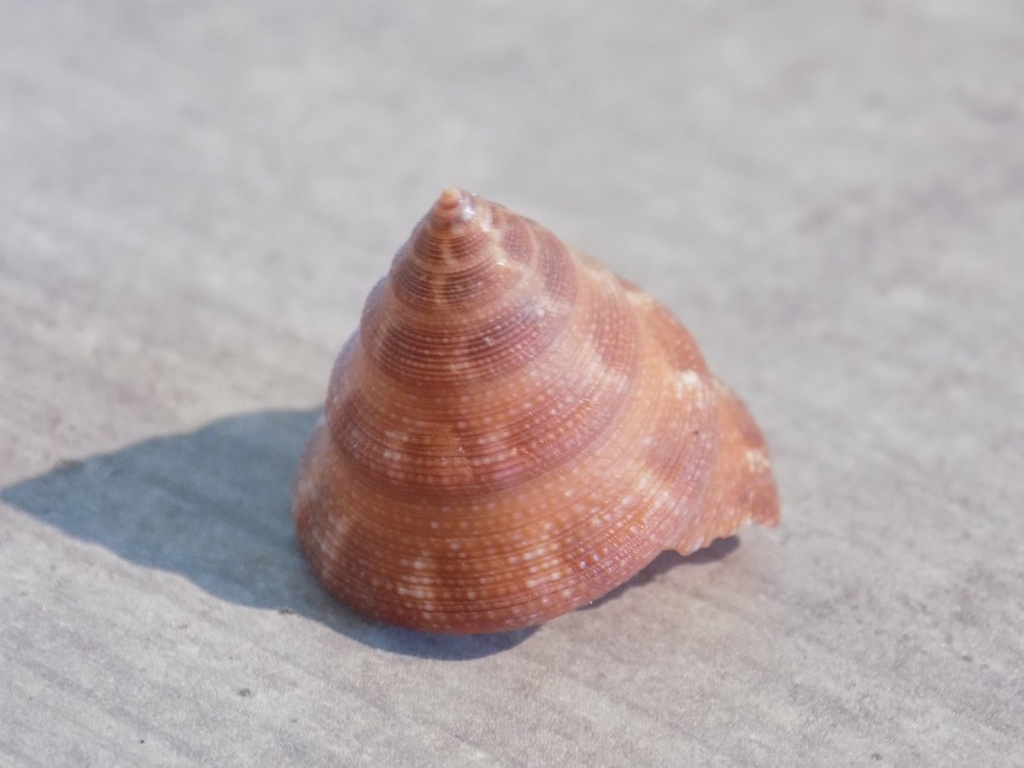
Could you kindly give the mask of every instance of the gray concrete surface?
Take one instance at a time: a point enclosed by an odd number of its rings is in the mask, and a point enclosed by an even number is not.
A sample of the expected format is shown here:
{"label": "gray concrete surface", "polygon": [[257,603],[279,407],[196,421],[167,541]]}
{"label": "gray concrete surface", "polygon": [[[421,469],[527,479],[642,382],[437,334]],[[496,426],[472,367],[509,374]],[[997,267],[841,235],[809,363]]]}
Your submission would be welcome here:
{"label": "gray concrete surface", "polygon": [[[1014,0],[855,2],[407,3],[235,0],[206,4],[0,0],[0,764],[5,766],[382,765],[1024,766],[1024,456],[1024,6]],[[320,401],[334,353],[354,327],[364,295],[440,188],[458,183],[534,217],[659,296],[692,328],[714,366],[747,399],[771,442],[783,499],[783,527],[748,531],[689,560],[666,557],[602,604],[514,636],[447,639],[400,631],[353,616],[318,588],[296,546],[288,514],[289,478]]]}

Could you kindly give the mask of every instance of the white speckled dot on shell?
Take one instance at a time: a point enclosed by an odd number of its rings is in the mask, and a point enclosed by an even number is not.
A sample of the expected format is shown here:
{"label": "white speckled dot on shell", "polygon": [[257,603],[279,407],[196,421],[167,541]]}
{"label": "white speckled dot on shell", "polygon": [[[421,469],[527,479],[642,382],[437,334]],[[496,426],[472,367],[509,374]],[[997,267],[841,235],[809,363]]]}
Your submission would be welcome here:
{"label": "white speckled dot on shell", "polygon": [[711,375],[692,337],[661,305],[590,258],[576,254],[543,227],[481,198],[452,187],[444,191],[368,297],[359,329],[343,348],[333,369],[325,410],[303,457],[295,485],[294,513],[300,543],[326,587],[353,608],[391,623],[428,631],[456,633],[503,631],[534,625],[593,601],[634,575],[667,547],[687,553],[754,522],[773,525],[778,521],[778,498],[763,437],[741,402]]}

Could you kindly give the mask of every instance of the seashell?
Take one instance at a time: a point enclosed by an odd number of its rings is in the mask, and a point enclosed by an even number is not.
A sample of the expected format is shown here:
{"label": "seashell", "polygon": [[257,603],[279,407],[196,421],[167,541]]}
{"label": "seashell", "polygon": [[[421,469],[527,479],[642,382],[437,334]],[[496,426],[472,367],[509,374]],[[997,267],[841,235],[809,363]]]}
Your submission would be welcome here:
{"label": "seashell", "polygon": [[358,331],[345,343],[332,370],[325,410],[301,461],[294,489],[294,515],[300,544],[327,590],[360,612],[406,628],[449,633],[495,632],[536,625],[599,598],[640,571],[665,548],[688,554],[753,522],[776,525],[778,497],[763,436],[740,400],[711,374],[694,340],[661,304],[590,258],[573,252],[543,226],[457,188],[448,188],[414,230],[366,301]]}

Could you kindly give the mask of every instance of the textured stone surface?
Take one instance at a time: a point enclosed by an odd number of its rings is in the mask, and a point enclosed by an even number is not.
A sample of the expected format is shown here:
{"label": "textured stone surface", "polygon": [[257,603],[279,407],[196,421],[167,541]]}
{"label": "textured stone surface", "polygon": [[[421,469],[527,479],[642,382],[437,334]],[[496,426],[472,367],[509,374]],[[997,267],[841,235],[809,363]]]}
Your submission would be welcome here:
{"label": "textured stone surface", "polygon": [[[1019,765],[1024,699],[1024,517],[1024,269],[1024,12],[1018,2],[650,2],[639,5],[450,3],[393,7],[365,2],[81,3],[0,1],[0,691],[0,763],[7,765],[577,765]],[[362,300],[424,209],[447,184],[463,185],[537,219],[663,300],[696,335],[711,364],[744,398],[767,433],[782,494],[783,527],[751,530],[692,559],[666,557],[600,604],[515,636],[445,639],[392,629],[351,615],[318,586],[297,548],[288,513],[290,477],[321,400],[334,353],[355,325]]]}

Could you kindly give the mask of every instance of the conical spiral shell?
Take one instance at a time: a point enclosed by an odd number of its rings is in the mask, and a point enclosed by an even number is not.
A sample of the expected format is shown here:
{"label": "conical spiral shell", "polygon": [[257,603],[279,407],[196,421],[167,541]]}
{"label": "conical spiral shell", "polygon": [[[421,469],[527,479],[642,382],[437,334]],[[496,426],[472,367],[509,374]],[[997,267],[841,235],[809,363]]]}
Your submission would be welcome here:
{"label": "conical spiral shell", "polygon": [[692,337],[661,305],[590,258],[574,253],[545,228],[494,203],[453,188],[444,191],[366,300],[359,329],[341,350],[331,375],[325,411],[302,460],[295,486],[294,516],[301,545],[326,588],[352,607],[390,623],[428,631],[466,633],[512,630],[540,623],[594,600],[626,581],[667,547],[687,554],[752,522],[774,525],[778,518],[778,499],[763,437],[741,402],[712,376]]}

